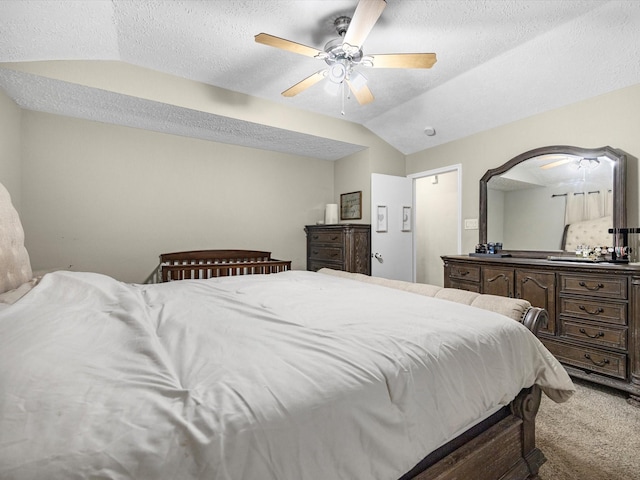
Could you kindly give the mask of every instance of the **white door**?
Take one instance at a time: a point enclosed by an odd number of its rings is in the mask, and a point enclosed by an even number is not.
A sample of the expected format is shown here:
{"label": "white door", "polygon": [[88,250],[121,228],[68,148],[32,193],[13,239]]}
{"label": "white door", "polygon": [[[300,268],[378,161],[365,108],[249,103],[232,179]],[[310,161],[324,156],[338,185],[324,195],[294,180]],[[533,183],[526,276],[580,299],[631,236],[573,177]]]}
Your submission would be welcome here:
{"label": "white door", "polygon": [[[379,174],[372,174],[371,181],[371,247],[372,251],[371,268],[372,276],[409,281],[413,281],[413,245],[412,241],[413,219],[413,182],[411,178]],[[403,219],[403,215],[409,217]]]}

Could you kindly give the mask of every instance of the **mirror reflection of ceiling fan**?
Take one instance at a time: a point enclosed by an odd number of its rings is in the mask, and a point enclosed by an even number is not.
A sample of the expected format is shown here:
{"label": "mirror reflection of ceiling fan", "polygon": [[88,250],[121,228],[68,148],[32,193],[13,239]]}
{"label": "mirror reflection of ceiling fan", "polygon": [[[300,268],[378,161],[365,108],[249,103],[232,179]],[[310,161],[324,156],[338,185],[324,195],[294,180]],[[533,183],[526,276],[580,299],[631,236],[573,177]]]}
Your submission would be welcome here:
{"label": "mirror reflection of ceiling fan", "polygon": [[555,168],[568,163],[575,163],[578,169],[584,168],[588,170],[596,168],[600,162],[597,158],[586,158],[573,156],[557,155],[548,155],[543,158],[546,160],[554,160],[551,162],[540,166],[541,169],[550,169]]}
{"label": "mirror reflection of ceiling fan", "polygon": [[361,106],[374,101],[373,95],[367,85],[367,79],[355,67],[392,68],[430,68],[436,63],[436,53],[426,53],[376,54],[364,55],[362,48],[364,42],[386,6],[386,0],[360,0],[352,18],[340,16],[333,22],[339,37],[330,41],[321,50],[264,33],[255,36],[255,42],[323,60],[329,65],[282,92],[282,96],[293,97],[324,79],[328,80],[326,86],[329,91],[336,94],[344,90],[346,84]]}

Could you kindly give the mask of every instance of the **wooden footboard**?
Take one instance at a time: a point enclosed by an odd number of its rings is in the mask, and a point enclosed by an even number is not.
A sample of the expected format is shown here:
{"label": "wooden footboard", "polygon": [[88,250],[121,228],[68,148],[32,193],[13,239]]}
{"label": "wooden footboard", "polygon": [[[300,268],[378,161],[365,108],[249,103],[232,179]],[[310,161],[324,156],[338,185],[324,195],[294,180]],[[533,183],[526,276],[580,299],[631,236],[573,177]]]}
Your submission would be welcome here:
{"label": "wooden footboard", "polygon": [[[535,419],[541,400],[541,390],[535,385],[521,391],[509,405],[430,454],[399,480],[458,480],[462,479],[491,480],[524,480],[537,478],[539,468],[546,460],[543,454],[535,445]],[[521,322],[534,333],[549,320],[547,310],[531,306],[525,313]]]}
{"label": "wooden footboard", "polygon": [[205,279],[213,277],[277,273],[291,269],[291,261],[272,259],[270,252],[247,250],[203,250],[199,251],[191,251],[160,254],[161,282],[190,279]]}
{"label": "wooden footboard", "polygon": [[541,399],[541,390],[536,386],[522,390],[511,404],[447,444],[433,452],[399,480],[458,480],[462,479],[489,480],[522,480],[536,478],[540,467],[546,460],[541,451],[535,447],[535,419]]}

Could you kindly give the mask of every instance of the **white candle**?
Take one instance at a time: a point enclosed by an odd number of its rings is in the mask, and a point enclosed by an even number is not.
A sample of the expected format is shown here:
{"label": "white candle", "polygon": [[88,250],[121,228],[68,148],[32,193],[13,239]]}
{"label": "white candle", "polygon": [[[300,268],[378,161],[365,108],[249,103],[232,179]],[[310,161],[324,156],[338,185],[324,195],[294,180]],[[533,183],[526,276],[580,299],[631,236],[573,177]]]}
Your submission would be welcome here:
{"label": "white candle", "polygon": [[338,223],[338,205],[336,204],[327,204],[325,208],[325,224],[334,224]]}

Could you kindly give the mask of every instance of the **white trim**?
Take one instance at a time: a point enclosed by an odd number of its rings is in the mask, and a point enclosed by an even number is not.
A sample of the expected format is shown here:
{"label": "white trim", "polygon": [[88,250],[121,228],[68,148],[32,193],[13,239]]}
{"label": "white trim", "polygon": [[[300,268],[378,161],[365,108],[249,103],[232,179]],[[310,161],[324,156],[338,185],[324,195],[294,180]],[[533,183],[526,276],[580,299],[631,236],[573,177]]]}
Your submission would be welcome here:
{"label": "white trim", "polygon": [[[458,180],[457,191],[458,196],[457,203],[457,213],[458,219],[457,223],[458,227],[457,232],[457,253],[459,256],[462,252],[462,164],[455,164],[453,165],[407,175],[407,178],[411,178],[413,180],[412,185],[413,208],[414,216],[416,211],[416,196],[415,179],[426,177],[452,172],[457,172],[457,182]],[[415,284],[416,278],[416,255],[417,257],[415,234],[415,228],[412,232],[413,256],[413,281]]]}

